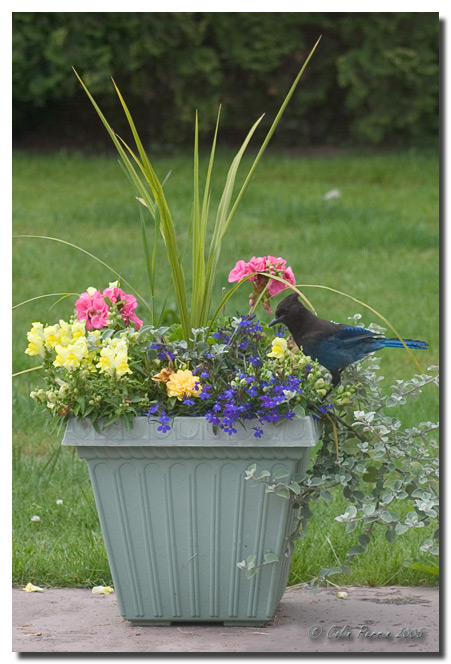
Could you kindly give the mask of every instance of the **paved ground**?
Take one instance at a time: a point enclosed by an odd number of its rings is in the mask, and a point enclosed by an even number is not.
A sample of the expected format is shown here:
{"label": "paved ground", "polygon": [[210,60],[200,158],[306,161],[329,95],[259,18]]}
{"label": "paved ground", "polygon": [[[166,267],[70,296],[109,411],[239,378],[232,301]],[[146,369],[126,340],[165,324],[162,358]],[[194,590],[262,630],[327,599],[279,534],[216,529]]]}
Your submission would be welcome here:
{"label": "paved ground", "polygon": [[107,653],[125,652],[252,653],[344,653],[348,652],[377,653],[391,652],[420,653],[439,653],[439,591],[434,588],[359,588],[347,588],[348,599],[337,598],[336,590],[324,589],[315,595],[298,588],[288,588],[274,617],[266,627],[227,627],[211,624],[183,624],[166,627],[135,627],[120,617],[115,595],[93,595],[88,589],[51,589],[41,593],[29,593],[13,588],[13,652],[76,652]]}

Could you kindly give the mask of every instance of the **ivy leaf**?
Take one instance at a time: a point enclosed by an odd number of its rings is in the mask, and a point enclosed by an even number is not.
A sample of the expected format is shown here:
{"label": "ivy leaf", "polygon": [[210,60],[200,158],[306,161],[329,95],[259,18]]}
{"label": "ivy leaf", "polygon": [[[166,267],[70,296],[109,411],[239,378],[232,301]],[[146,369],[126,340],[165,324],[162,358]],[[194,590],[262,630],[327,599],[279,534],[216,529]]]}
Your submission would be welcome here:
{"label": "ivy leaf", "polygon": [[325,480],[323,478],[319,477],[312,477],[310,481],[310,485],[313,486],[318,486],[322,484],[324,484]]}
{"label": "ivy leaf", "polygon": [[386,492],[382,497],[382,502],[386,504],[388,504],[393,501],[394,497],[394,496],[392,492]]}
{"label": "ivy leaf", "polygon": [[341,569],[342,573],[346,574],[346,575],[350,576],[352,575],[352,571],[350,567],[348,565],[344,564],[342,566],[341,564]]}
{"label": "ivy leaf", "polygon": [[382,520],[383,521],[387,523],[391,523],[393,519],[392,518],[391,514],[387,511],[382,511],[379,516]]}
{"label": "ivy leaf", "polygon": [[284,469],[280,469],[274,473],[273,479],[276,481],[281,479],[287,477],[289,473],[285,470]]}
{"label": "ivy leaf", "polygon": [[278,555],[273,553],[274,552],[267,551],[264,556],[263,564],[266,564],[275,563],[279,561],[279,557]]}
{"label": "ivy leaf", "polygon": [[348,555],[355,555],[360,554],[365,552],[365,550],[363,546],[359,545],[353,545],[350,549],[348,553],[350,554]]}
{"label": "ivy leaf", "polygon": [[296,416],[300,418],[305,417],[305,409],[299,404],[298,404],[293,408],[293,412],[294,412]]}
{"label": "ivy leaf", "polygon": [[401,523],[397,523],[395,527],[395,531],[396,535],[401,535],[406,532],[410,528],[406,525]]}
{"label": "ivy leaf", "polygon": [[330,567],[328,574],[328,576],[331,576],[337,574],[342,573],[342,566],[335,566],[331,568]]}
{"label": "ivy leaf", "polygon": [[370,537],[366,534],[360,534],[358,538],[360,545],[366,549],[367,548],[370,541]]}
{"label": "ivy leaf", "polygon": [[246,561],[247,568],[250,569],[254,568],[255,566],[256,559],[256,555],[252,554],[250,555],[249,555]]}
{"label": "ivy leaf", "polygon": [[392,543],[395,541],[397,535],[396,534],[395,530],[391,528],[387,528],[387,529],[385,532],[385,540],[386,538],[387,542]]}

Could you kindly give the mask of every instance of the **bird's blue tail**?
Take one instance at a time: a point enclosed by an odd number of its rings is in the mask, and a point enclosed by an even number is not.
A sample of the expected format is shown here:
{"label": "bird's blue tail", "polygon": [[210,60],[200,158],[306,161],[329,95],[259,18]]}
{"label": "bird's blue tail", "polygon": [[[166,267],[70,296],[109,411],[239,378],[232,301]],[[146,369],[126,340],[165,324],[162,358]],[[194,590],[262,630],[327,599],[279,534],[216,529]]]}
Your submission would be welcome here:
{"label": "bird's blue tail", "polygon": [[[408,348],[413,349],[427,349],[430,345],[424,341],[408,339],[403,339],[404,342]],[[402,348],[404,347],[399,338],[386,338],[383,343],[384,347],[391,347]]]}

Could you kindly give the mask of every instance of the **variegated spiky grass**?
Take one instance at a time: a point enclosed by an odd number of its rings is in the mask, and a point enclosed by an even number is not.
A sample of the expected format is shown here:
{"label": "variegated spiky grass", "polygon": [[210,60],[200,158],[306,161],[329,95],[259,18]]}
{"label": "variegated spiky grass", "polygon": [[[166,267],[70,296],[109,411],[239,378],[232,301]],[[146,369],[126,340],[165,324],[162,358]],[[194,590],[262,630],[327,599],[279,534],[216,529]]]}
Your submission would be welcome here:
{"label": "variegated spiky grass", "polygon": [[[237,173],[245,151],[263,116],[258,119],[251,128],[230,166],[217,211],[208,254],[205,249],[208,224],[211,179],[219,124],[219,112],[217,120],[201,204],[199,174],[199,150],[197,113],[195,123],[192,222],[192,294],[190,307],[183,266],[181,262],[175,227],[162,185],[147,155],[128,107],[117,86],[113,83],[134,138],[137,154],[115,133],[80,76],[75,72],[78,78],[118,151],[126,171],[137,189],[140,198],[159,227],[164,240],[180,322],[185,339],[190,339],[192,328],[207,326],[209,320],[213,290],[223,239],[238,208],[257,167],[309,62],[320,40],[317,40],[288,92],[252,164],[237,195],[234,195]],[[143,242],[151,285],[155,278],[155,262],[151,259],[149,243]]]}

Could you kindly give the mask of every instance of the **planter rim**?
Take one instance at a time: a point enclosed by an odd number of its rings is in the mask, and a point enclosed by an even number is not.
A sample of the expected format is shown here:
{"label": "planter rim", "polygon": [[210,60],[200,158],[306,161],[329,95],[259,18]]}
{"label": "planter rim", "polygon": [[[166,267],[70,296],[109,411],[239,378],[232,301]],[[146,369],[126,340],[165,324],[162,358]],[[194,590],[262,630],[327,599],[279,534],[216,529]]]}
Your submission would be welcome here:
{"label": "planter rim", "polygon": [[[237,434],[229,435],[219,428],[212,425],[203,417],[178,416],[173,419],[171,430],[164,432],[158,431],[159,422],[145,416],[136,416],[133,421],[133,426],[128,432],[121,420],[99,433],[95,430],[89,418],[78,420],[74,418],[69,418],[62,444],[63,446],[120,447],[127,446],[184,447],[314,447],[322,435],[322,425],[310,416],[300,418],[296,417],[277,424],[269,423],[261,425],[257,419],[245,420],[244,425],[236,424]],[[256,426],[263,428],[263,434],[258,438],[254,435]]]}

